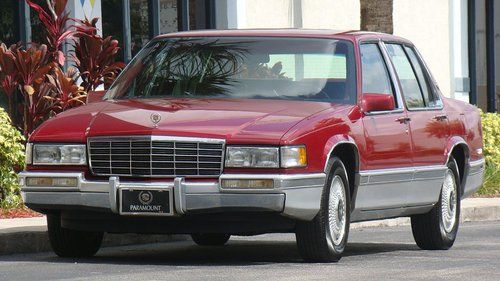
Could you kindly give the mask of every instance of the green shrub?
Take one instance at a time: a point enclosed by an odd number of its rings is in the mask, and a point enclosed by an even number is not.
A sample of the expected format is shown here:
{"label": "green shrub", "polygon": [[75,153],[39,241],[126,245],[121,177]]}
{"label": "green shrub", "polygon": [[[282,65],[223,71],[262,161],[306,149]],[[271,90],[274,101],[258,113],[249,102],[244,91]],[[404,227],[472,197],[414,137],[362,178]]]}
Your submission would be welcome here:
{"label": "green shrub", "polygon": [[500,194],[500,114],[496,113],[482,113],[483,141],[484,142],[483,151],[486,161],[486,168],[484,184],[478,192],[481,195],[496,195]]}
{"label": "green shrub", "polygon": [[11,125],[11,121],[6,112],[0,107],[0,207],[3,208],[15,207],[21,205],[20,191],[16,171],[23,166],[24,160],[24,139],[20,132],[16,128]]}

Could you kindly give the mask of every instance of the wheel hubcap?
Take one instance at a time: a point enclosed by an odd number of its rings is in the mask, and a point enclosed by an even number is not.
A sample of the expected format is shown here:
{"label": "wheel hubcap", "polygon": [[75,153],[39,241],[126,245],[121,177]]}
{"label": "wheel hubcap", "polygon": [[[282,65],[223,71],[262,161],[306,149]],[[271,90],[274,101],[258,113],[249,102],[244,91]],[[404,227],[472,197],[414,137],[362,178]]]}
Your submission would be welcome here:
{"label": "wheel hubcap", "polygon": [[332,243],[336,246],[340,245],[344,238],[345,233],[346,217],[347,212],[346,207],[346,198],[344,184],[340,176],[335,176],[332,181],[330,188],[329,200],[328,204],[328,229],[330,238]]}
{"label": "wheel hubcap", "polygon": [[441,218],[444,229],[448,234],[452,231],[454,227],[456,222],[457,204],[457,188],[454,175],[451,170],[447,170],[444,181],[442,189],[441,198]]}

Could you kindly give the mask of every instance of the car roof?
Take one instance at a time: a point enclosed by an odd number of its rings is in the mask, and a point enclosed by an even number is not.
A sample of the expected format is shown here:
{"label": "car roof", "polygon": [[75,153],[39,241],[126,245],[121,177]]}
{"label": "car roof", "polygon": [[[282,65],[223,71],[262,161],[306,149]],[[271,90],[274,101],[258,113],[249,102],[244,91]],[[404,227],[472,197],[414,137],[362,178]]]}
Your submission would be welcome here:
{"label": "car roof", "polygon": [[198,30],[177,32],[160,35],[155,38],[189,37],[270,37],[294,37],[317,38],[339,38],[354,41],[377,39],[389,41],[398,41],[412,44],[411,42],[403,38],[389,34],[383,33],[354,30],[341,30],[319,29],[302,29],[281,28],[277,29],[248,29],[202,30]]}

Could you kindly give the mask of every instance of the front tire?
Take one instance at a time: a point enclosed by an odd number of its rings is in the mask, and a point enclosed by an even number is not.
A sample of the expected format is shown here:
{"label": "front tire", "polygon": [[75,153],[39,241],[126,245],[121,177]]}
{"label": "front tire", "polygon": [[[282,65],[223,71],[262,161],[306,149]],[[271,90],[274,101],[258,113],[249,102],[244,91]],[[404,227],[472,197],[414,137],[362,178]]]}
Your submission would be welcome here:
{"label": "front tire", "polygon": [[448,168],[446,172],[444,181],[438,203],[434,207],[431,211],[425,214],[417,215],[412,215],[411,220],[412,232],[417,245],[422,249],[427,250],[445,250],[451,248],[457,236],[459,226],[460,210],[460,195],[459,191],[460,181],[457,162],[452,158],[447,165]]}
{"label": "front tire", "polygon": [[103,232],[93,232],[81,231],[64,228],[61,225],[61,220],[59,215],[47,215],[48,236],[53,250],[59,257],[65,257],[78,258],[91,257],[95,255],[99,249],[101,245],[103,237]]}
{"label": "front tire", "polygon": [[308,222],[298,222],[296,228],[296,239],[299,252],[303,259],[308,262],[337,262],[341,257],[347,244],[350,221],[350,197],[349,184],[345,167],[340,159],[333,157],[329,163],[329,173],[322,193],[320,211],[313,220]]}
{"label": "front tire", "polygon": [[228,234],[208,233],[210,234],[191,234],[192,239],[197,245],[204,246],[221,246],[225,245],[230,238],[230,235]]}

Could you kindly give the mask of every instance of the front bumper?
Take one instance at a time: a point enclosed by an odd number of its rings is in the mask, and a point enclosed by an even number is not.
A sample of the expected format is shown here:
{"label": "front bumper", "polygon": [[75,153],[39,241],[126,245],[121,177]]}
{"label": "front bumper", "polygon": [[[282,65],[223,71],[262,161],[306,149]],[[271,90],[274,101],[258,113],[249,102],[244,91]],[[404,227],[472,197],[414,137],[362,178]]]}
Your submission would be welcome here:
{"label": "front bumper", "polygon": [[[326,177],[325,173],[287,175],[283,174],[263,174],[259,175],[241,174],[223,174],[218,181],[203,182],[197,181],[190,181],[184,178],[175,178],[173,182],[138,182],[122,181],[117,177],[110,177],[108,181],[90,181],[85,179],[83,173],[23,172],[19,174],[23,199],[28,207],[38,210],[65,209],[88,209],[114,213],[118,213],[118,205],[117,196],[119,188],[133,187],[138,188],[158,187],[171,189],[173,194],[174,215],[180,216],[190,213],[204,213],[228,211],[235,211],[276,212],[290,218],[301,220],[312,220],[319,211],[322,191]],[[272,179],[274,183],[274,189],[258,190],[246,189],[228,190],[222,189],[220,183],[221,179]],[[76,177],[78,186],[72,187],[51,187],[29,186],[26,179],[30,177]]]}

